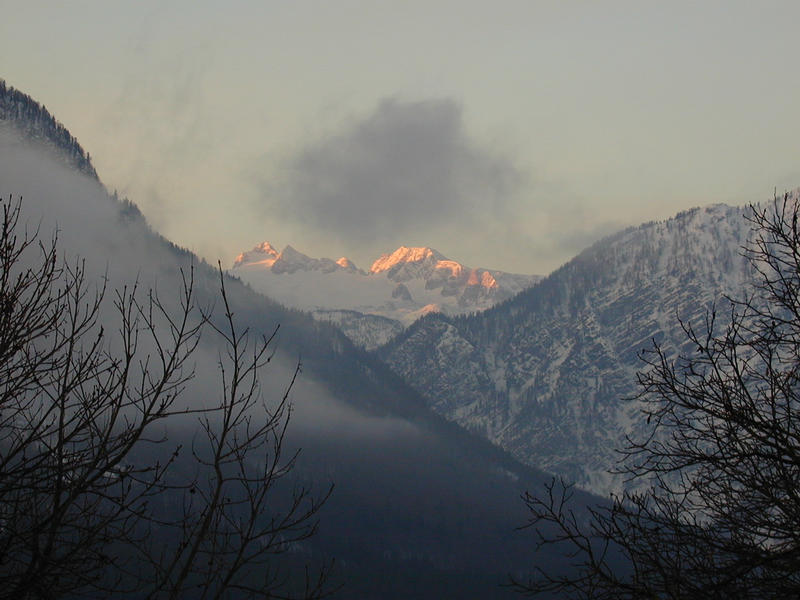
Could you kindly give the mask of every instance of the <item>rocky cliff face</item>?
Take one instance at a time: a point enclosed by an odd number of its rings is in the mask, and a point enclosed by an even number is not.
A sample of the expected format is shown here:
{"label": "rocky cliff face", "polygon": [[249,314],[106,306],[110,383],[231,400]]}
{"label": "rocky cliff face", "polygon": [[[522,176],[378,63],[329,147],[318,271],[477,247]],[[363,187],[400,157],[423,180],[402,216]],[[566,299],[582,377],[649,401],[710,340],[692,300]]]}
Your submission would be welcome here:
{"label": "rocky cliff face", "polygon": [[616,460],[614,449],[623,446],[625,435],[643,429],[635,404],[620,399],[634,395],[639,352],[656,340],[678,351],[684,339],[678,318],[702,324],[707,310],[725,294],[739,295],[750,273],[739,251],[750,231],[741,209],[718,205],[684,212],[666,222],[652,223],[625,231],[597,243],[527,291],[476,316],[453,318],[433,314],[419,321],[377,353],[392,369],[428,398],[432,407],[443,415],[501,445],[523,461],[560,474],[594,490],[603,492],[617,485],[605,472]]}

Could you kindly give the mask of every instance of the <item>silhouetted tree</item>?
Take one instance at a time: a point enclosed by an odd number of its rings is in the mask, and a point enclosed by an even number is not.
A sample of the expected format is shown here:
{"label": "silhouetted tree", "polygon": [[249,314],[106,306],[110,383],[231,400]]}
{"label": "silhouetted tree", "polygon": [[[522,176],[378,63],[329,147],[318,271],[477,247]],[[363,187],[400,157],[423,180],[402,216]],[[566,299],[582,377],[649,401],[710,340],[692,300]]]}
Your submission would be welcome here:
{"label": "silhouetted tree", "polygon": [[620,471],[646,487],[611,498],[608,503],[585,510],[572,505],[573,490],[562,481],[552,481],[541,495],[527,493],[523,498],[531,512],[529,526],[537,531],[539,549],[563,551],[571,560],[572,568],[556,572],[538,569],[529,580],[513,582],[517,590],[530,595],[547,594],[577,598],[800,598],[800,236],[797,198],[787,194],[767,207],[751,206],[752,241],[744,251],[754,273],[754,284],[742,299],[731,299],[724,315],[711,310],[702,328],[682,322],[690,351],[677,355],[656,343],[642,357],[647,366],[639,376],[640,391],[636,398],[653,430],[645,439],[629,439]]}
{"label": "silhouetted tree", "polygon": [[[113,292],[117,331],[103,327],[106,289],[91,289],[83,262],[63,263],[58,257],[55,236],[46,244],[20,224],[20,202],[2,201],[0,241],[0,597],[21,599],[123,595],[152,598],[289,597],[291,584],[273,557],[315,533],[317,512],[327,496],[313,497],[306,488],[286,485],[288,492],[276,495],[278,484],[291,472],[297,455],[283,453],[293,378],[275,406],[262,401],[258,371],[271,357],[272,336],[256,343],[235,325],[220,269],[222,317],[195,308],[193,270],[182,276],[179,302],[164,302],[152,291],[144,299],[135,286]],[[194,375],[190,362],[203,330],[209,328],[221,338],[219,391],[196,403],[182,401],[181,394]],[[190,447],[168,446],[167,433],[179,433],[179,420],[194,422]],[[301,583],[297,597],[321,597],[326,571]]]}

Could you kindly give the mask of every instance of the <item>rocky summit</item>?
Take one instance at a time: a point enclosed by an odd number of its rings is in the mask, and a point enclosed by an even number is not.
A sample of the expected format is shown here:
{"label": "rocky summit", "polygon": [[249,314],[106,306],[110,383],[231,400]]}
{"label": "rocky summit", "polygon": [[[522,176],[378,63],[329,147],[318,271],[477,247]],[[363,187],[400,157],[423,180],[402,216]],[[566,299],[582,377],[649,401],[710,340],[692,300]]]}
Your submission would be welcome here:
{"label": "rocky summit", "polygon": [[376,259],[368,271],[360,270],[346,256],[335,260],[327,258],[312,258],[287,245],[280,253],[266,240],[236,258],[232,272],[257,290],[289,306],[312,312],[319,319],[335,322],[353,341],[369,349],[385,343],[406,326],[422,316],[431,313],[455,315],[484,310],[513,296],[538,280],[537,276],[512,274],[500,271],[469,267],[448,258],[434,249],[426,247],[401,247]]}

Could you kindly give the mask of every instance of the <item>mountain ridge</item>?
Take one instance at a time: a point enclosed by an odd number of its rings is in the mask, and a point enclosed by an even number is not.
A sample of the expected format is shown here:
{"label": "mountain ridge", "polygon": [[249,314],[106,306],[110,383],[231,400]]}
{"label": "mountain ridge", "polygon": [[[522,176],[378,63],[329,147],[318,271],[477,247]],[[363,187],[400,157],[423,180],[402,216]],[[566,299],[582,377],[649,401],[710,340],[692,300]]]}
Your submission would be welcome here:
{"label": "mountain ridge", "polygon": [[464,316],[430,315],[421,319],[375,352],[400,375],[407,378],[438,412],[506,448],[522,461],[537,464],[596,491],[607,492],[619,484],[605,473],[617,458],[612,449],[624,446],[624,435],[642,430],[635,404],[619,400],[634,395],[639,352],[655,339],[677,352],[683,343],[678,316],[702,327],[706,308],[737,294],[749,279],[749,269],[738,249],[747,242],[749,230],[741,208],[715,205],[681,212],[673,218],[629,228],[601,240],[527,290],[483,312]]}
{"label": "mountain ridge", "polygon": [[44,106],[28,95],[7,84],[4,79],[0,78],[0,121],[5,121],[13,125],[27,137],[31,139],[38,139],[56,148],[63,159],[83,173],[99,181],[97,173],[91,162],[91,158],[65,126],[54,118]]}
{"label": "mountain ridge", "polygon": [[[358,348],[332,324],[313,320],[306,312],[285,307],[225,274],[227,294],[239,325],[255,336],[276,334],[277,352],[262,380],[265,402],[281,394],[301,356],[303,372],[292,391],[294,410],[286,441],[303,450],[293,472],[304,487],[310,480],[326,488],[333,477],[337,489],[320,514],[321,524],[318,535],[292,548],[294,559],[337,557],[337,580],[346,583],[345,594],[358,598],[445,597],[502,598],[506,592],[498,587],[511,569],[518,573],[525,569],[527,541],[510,533],[525,518],[519,495],[525,487],[544,481],[547,476],[514,460],[509,454],[430,411],[424,399],[376,357]],[[58,226],[59,251],[66,257],[84,256],[87,281],[97,281],[111,289],[134,283],[160,291],[159,298],[170,306],[172,284],[179,286],[182,274],[193,273],[195,300],[200,306],[213,306],[219,290],[219,273],[205,262],[153,231],[144,218],[129,219],[130,205],[109,194],[98,180],[52,153],[53,143],[36,135],[25,146],[5,128],[0,128],[0,193],[24,196],[24,218],[40,225],[42,233]],[[202,336],[196,383],[183,397],[196,402],[217,390],[208,379],[218,355],[208,336]]]}
{"label": "mountain ridge", "polygon": [[[401,328],[427,313],[438,312],[453,314],[484,310],[497,302],[507,298],[539,280],[539,276],[513,274],[502,271],[468,267],[447,257],[433,248],[402,246],[377,258],[368,271],[357,268],[349,259],[312,258],[287,245],[280,253],[267,240],[236,257],[231,272],[256,289],[287,305],[309,311],[323,319],[330,320],[335,312],[338,324],[351,339],[370,349],[385,342]],[[363,323],[356,318],[355,313],[364,315]],[[348,314],[345,320],[340,319],[343,310]],[[378,320],[371,317],[382,317],[392,321]]]}

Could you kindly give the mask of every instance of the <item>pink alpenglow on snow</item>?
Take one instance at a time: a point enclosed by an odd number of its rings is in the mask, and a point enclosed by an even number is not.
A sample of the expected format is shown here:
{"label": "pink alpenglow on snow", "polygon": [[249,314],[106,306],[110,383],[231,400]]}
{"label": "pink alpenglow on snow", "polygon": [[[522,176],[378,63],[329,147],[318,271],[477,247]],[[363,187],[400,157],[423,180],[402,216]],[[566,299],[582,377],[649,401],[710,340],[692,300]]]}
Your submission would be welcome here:
{"label": "pink alpenglow on snow", "polygon": [[345,310],[386,317],[407,324],[433,310],[452,315],[483,310],[515,294],[539,280],[537,276],[512,274],[501,271],[469,267],[447,257],[431,247],[400,247],[374,261],[368,272],[358,269],[346,256],[336,260],[310,257],[287,245],[280,253],[267,241],[238,256],[233,267],[235,273],[257,290],[288,306],[316,313],[320,311]]}

